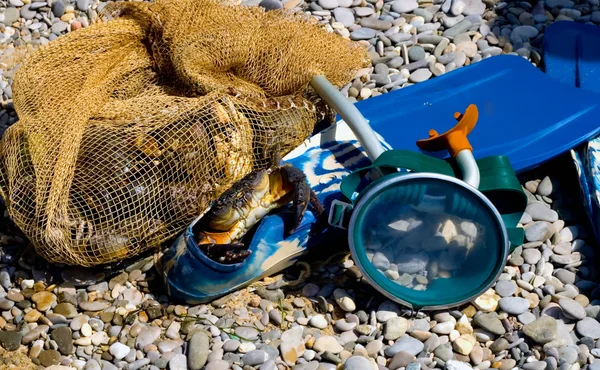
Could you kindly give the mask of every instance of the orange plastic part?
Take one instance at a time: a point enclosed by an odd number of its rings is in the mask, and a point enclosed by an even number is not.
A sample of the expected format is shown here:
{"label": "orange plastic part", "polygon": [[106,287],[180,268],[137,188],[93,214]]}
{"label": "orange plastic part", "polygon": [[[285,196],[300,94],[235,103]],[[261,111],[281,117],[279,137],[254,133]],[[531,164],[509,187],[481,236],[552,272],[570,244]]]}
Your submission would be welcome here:
{"label": "orange plastic part", "polygon": [[478,110],[476,105],[472,104],[467,107],[467,108],[464,114],[456,112],[453,117],[459,121],[457,125],[442,135],[438,134],[433,128],[429,132],[429,138],[427,139],[418,140],[416,144],[422,150],[435,152],[436,151],[447,150],[453,158],[454,157],[463,150],[473,150],[466,136],[473,130],[477,122],[478,116]]}

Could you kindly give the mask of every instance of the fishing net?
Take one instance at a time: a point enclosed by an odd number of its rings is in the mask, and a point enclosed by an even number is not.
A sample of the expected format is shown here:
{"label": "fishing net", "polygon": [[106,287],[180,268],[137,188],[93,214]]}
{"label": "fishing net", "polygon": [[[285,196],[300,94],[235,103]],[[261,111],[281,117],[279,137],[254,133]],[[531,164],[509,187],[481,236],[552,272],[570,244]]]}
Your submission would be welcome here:
{"label": "fishing net", "polygon": [[104,20],[87,28],[67,34],[29,54],[16,74],[13,82],[14,104],[20,120],[6,131],[0,143],[0,188],[11,218],[25,233],[41,256],[52,262],[90,266],[117,261],[159,246],[179,233],[229,187],[253,170],[267,167],[276,150],[283,157],[311,134],[320,113],[331,113],[308,85],[312,75],[323,74],[338,88],[349,82],[368,61],[365,47],[328,31],[309,16],[288,10],[266,11],[260,8],[210,0],[158,0],[153,3],[113,3],[104,9]]}

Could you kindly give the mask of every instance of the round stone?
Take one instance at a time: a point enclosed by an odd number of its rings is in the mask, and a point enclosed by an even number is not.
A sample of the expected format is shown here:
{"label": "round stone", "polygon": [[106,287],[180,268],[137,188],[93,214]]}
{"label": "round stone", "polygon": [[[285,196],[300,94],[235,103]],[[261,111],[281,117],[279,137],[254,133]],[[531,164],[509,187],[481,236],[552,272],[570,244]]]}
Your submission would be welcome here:
{"label": "round stone", "polygon": [[513,295],[516,291],[516,286],[512,281],[504,280],[499,280],[496,284],[494,288],[497,294],[501,296],[502,297],[508,297]]}
{"label": "round stone", "polygon": [[338,0],[318,0],[318,5],[322,7],[324,9],[328,9],[328,10],[337,8],[339,5]]}
{"label": "round stone", "polygon": [[117,361],[122,359],[129,354],[130,350],[128,346],[124,344],[119,342],[115,342],[109,347],[109,351],[110,353]]}
{"label": "round stone", "polygon": [[394,12],[402,14],[403,13],[409,13],[413,11],[419,7],[418,2],[415,0],[395,0],[392,4],[391,8]]}
{"label": "round stone", "polygon": [[557,338],[557,325],[556,321],[553,317],[547,316],[542,316],[536,320],[524,326],[523,329],[524,334],[526,335],[536,342],[540,344],[545,344],[550,342]]}
{"label": "round stone", "polygon": [[465,56],[469,58],[473,58],[477,53],[478,49],[476,44],[474,42],[470,41],[463,41],[456,46],[456,50],[458,51],[462,51],[465,55]]}
{"label": "round stone", "polygon": [[327,327],[328,325],[327,321],[323,315],[319,314],[317,314],[310,319],[309,324],[314,327],[316,328],[323,329]]}
{"label": "round stone", "polygon": [[19,11],[17,8],[9,7],[4,10],[4,18],[2,22],[6,25],[9,26],[11,25],[19,19],[20,15]]}
{"label": "round stone", "polygon": [[361,370],[368,369],[372,368],[371,362],[366,358],[362,356],[352,356],[348,358],[344,364],[344,370]]}
{"label": "round stone", "polygon": [[45,291],[40,291],[42,292],[35,293],[31,298],[32,301],[36,303],[37,310],[42,312],[46,311],[51,308],[52,304],[57,301],[57,297],[53,293]]}
{"label": "round stone", "polygon": [[529,309],[530,304],[528,300],[523,298],[517,297],[505,297],[500,299],[499,304],[500,308],[504,311],[510,314],[515,315],[519,315],[523,313]]}
{"label": "round stone", "polygon": [[527,264],[533,265],[537,264],[541,257],[541,253],[538,249],[534,248],[530,248],[528,249],[523,250],[522,255],[522,256]]}
{"label": "round stone", "polygon": [[586,317],[586,313],[584,308],[579,303],[572,299],[568,298],[561,298],[558,302],[559,305],[563,311],[563,312],[568,318],[580,320]]}
{"label": "round stone", "polygon": [[328,336],[324,335],[325,336],[321,336],[314,342],[313,347],[314,350],[320,353],[327,351],[332,352],[330,353],[336,354],[340,353],[343,349],[343,348],[336,338],[332,336]]}
{"label": "round stone", "polygon": [[339,7],[335,9],[333,9],[333,15],[337,22],[341,22],[343,26],[347,28],[352,26],[355,22],[355,18],[353,13],[349,8],[345,8]]}
{"label": "round stone", "polygon": [[412,46],[408,51],[408,56],[411,61],[419,61],[425,58],[425,53],[424,49],[420,46]]}
{"label": "round stone", "polygon": [[589,337],[593,339],[600,339],[600,324],[595,318],[586,317],[581,320],[577,322],[576,327],[577,332],[582,336]]}

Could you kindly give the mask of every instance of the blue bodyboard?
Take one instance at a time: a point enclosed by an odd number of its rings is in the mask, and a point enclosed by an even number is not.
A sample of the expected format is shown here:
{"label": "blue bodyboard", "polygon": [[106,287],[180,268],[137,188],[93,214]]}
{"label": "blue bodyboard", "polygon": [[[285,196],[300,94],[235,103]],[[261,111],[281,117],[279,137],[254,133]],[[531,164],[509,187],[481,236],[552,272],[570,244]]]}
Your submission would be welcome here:
{"label": "blue bodyboard", "polygon": [[[547,77],[544,73],[520,56],[502,55],[489,58],[424,82],[356,103],[356,106],[369,122],[372,128],[378,133],[395,149],[422,151],[416,146],[416,141],[427,137],[428,129],[434,129],[441,134],[457,124],[452,115],[456,112],[464,112],[470,104],[476,104],[479,111],[479,121],[468,137],[476,158],[498,155],[506,155],[517,173],[531,169],[565,152],[600,133],[597,118],[600,114],[599,101],[596,96]],[[429,155],[440,156],[439,152]]]}

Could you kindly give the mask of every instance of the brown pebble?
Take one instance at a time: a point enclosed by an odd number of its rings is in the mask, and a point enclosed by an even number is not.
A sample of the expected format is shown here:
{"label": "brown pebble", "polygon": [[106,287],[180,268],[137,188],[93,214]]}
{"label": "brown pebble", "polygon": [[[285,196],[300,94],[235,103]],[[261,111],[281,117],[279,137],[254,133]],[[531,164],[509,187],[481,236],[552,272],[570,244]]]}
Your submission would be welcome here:
{"label": "brown pebble", "polygon": [[252,307],[258,307],[260,306],[261,298],[257,296],[254,296],[250,299],[249,304]]}
{"label": "brown pebble", "polygon": [[584,308],[588,306],[590,302],[588,298],[585,295],[579,294],[573,298],[578,303]]}
{"label": "brown pebble", "polygon": [[60,361],[61,356],[59,352],[55,350],[44,350],[39,354],[38,358],[41,364],[46,367],[49,367],[53,365],[58,365]]}
{"label": "brown pebble", "polygon": [[502,363],[500,362],[495,362],[492,364],[492,368],[496,368],[496,369],[501,367],[502,365]]}
{"label": "brown pebble", "polygon": [[114,312],[109,312],[105,311],[100,314],[100,319],[105,323],[110,323],[112,320],[114,316]]}
{"label": "brown pebble", "polygon": [[530,305],[529,308],[532,309],[538,306],[540,302],[540,299],[538,295],[534,293],[529,293],[525,298],[529,301]]}
{"label": "brown pebble", "polygon": [[142,273],[141,270],[135,269],[137,270],[134,270],[129,273],[128,280],[131,282],[133,282],[137,280],[141,277]]}
{"label": "brown pebble", "polygon": [[56,303],[57,298],[54,294],[46,291],[40,291],[42,292],[35,293],[31,298],[31,300],[35,302],[37,307],[38,311],[47,311],[51,306],[55,301]]}
{"label": "brown pebble", "polygon": [[34,309],[32,309],[24,316],[24,320],[29,323],[37,322],[38,320],[42,315],[40,312]]}
{"label": "brown pebble", "polygon": [[472,318],[477,313],[477,309],[472,305],[470,305],[461,311],[463,312],[461,313],[465,314],[468,318]]}
{"label": "brown pebble", "polygon": [[123,317],[120,315],[119,314],[115,314],[112,320],[113,324],[117,326],[122,326],[123,322]]}
{"label": "brown pebble", "polygon": [[73,21],[71,24],[71,31],[75,31],[81,29],[82,27],[82,26],[81,22],[77,21]]}
{"label": "brown pebble", "polygon": [[179,316],[182,316],[187,314],[187,310],[184,306],[180,305],[177,305],[174,310],[175,314]]}
{"label": "brown pebble", "polygon": [[44,291],[45,289],[46,288],[44,283],[42,282],[36,282],[33,287],[34,291],[37,292]]}
{"label": "brown pebble", "polygon": [[409,334],[413,337],[423,342],[427,340],[431,337],[432,333],[427,331],[414,330]]}
{"label": "brown pebble", "polygon": [[107,351],[103,351],[105,352],[102,352],[101,358],[106,361],[111,362],[113,361],[113,356]]}
{"label": "brown pebble", "polygon": [[454,353],[454,359],[458,361],[469,363],[471,361],[469,356],[467,355],[463,355],[459,353],[455,352]]}
{"label": "brown pebble", "polygon": [[24,298],[29,299],[36,293],[32,288],[28,288],[24,289],[20,292],[23,294]]}
{"label": "brown pebble", "polygon": [[148,317],[146,312],[144,311],[140,311],[138,315],[138,320],[143,323],[149,322],[148,321]]}
{"label": "brown pebble", "polygon": [[551,302],[553,296],[547,295],[541,300],[540,299],[539,307],[543,309]]}
{"label": "brown pebble", "polygon": [[516,361],[513,359],[503,359],[501,362],[500,370],[509,370],[515,367],[516,365]]}
{"label": "brown pebble", "polygon": [[152,344],[147,344],[143,349],[144,352],[147,353],[151,351],[157,351],[158,349],[156,345]]}

